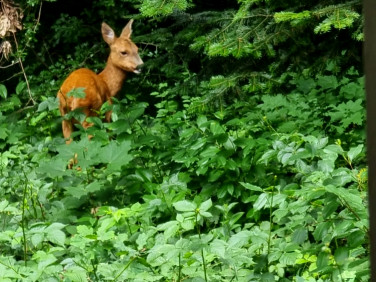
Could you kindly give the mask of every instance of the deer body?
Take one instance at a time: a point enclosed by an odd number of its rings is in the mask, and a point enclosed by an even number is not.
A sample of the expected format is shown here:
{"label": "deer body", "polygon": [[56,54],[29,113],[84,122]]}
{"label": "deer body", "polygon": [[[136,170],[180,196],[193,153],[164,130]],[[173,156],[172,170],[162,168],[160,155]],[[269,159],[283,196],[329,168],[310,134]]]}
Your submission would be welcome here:
{"label": "deer body", "polygon": [[[116,37],[114,31],[106,23],[102,23],[102,35],[104,40],[110,47],[111,51],[105,68],[99,75],[90,70],[85,68],[79,69],[70,74],[63,83],[58,92],[57,96],[60,102],[59,107],[62,116],[73,110],[80,108],[86,116],[85,120],[82,124],[85,129],[93,124],[86,121],[86,117],[96,116],[98,111],[107,100],[111,104],[111,97],[115,96],[120,90],[128,72],[140,73],[139,67],[144,63],[138,54],[138,48],[130,39],[132,31],[131,27],[133,20],[131,20],[124,28],[120,36]],[[67,120],[63,119],[62,125],[63,135],[67,139],[67,143],[71,142],[70,136],[73,130],[73,123],[78,122],[75,120]],[[72,90],[78,88],[84,88],[85,98],[69,97],[66,95]],[[106,112],[106,122],[110,122],[111,112]]]}

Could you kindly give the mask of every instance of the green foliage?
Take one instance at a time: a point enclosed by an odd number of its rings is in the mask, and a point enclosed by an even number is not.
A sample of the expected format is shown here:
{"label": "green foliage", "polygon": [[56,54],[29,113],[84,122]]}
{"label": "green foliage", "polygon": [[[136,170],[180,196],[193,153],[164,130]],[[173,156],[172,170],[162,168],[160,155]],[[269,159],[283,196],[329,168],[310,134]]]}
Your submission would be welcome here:
{"label": "green foliage", "polygon": [[165,1],[159,0],[145,0],[147,1],[142,1],[142,3],[140,9],[141,14],[146,17],[153,17],[161,15],[168,15],[172,13],[176,10],[182,10],[182,11],[186,10],[189,5],[190,1],[182,0],[176,0],[172,1],[172,0]]}
{"label": "green foliage", "polygon": [[[18,33],[21,52],[13,59],[22,58],[29,83],[4,79],[0,84],[0,219],[0,281],[365,281],[369,281],[367,193],[367,173],[365,145],[364,75],[358,50],[362,27],[359,1],[313,3],[244,0],[233,3],[222,1],[215,2],[163,1],[98,0],[89,2],[96,9],[88,10],[85,2],[63,12],[50,3],[51,17],[43,11],[38,29],[32,25],[38,1],[22,1],[29,10],[23,33]],[[132,37],[138,45],[145,64],[142,76],[128,75],[124,88],[111,105],[105,102],[97,116],[88,119],[94,125],[86,129],[76,123],[72,144],[66,145],[61,133],[61,120],[56,96],[61,81],[74,69],[84,66],[99,72],[103,66],[107,55],[106,44],[100,41],[100,22],[104,20],[120,28],[125,24],[124,15],[135,18]],[[79,109],[65,117],[83,121],[85,117]],[[84,98],[84,89],[76,88],[69,95]],[[104,113],[112,109],[112,123],[103,122]],[[36,99],[37,105],[31,105],[29,93]]]}
{"label": "green foliage", "polygon": [[[358,1],[348,1],[347,3],[334,5],[329,5],[325,7],[320,6],[315,9],[311,11],[306,10],[301,12],[279,12],[275,13],[274,17],[276,22],[290,22],[292,26],[297,26],[301,24],[305,24],[308,19],[315,18],[325,17],[314,29],[314,33],[326,33],[331,31],[332,27],[336,29],[340,29],[351,28],[361,17],[360,13],[353,10],[353,7],[362,4]],[[360,34],[356,38],[361,38],[364,36]]]}

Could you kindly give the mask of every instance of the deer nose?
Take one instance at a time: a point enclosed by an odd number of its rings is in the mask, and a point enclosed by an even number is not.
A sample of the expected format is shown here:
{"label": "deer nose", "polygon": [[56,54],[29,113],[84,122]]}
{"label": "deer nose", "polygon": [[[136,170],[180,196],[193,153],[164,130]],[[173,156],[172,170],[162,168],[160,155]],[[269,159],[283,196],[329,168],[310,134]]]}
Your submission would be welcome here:
{"label": "deer nose", "polygon": [[139,65],[138,64],[134,72],[137,74],[141,73],[142,69],[142,68],[144,64],[143,63]]}

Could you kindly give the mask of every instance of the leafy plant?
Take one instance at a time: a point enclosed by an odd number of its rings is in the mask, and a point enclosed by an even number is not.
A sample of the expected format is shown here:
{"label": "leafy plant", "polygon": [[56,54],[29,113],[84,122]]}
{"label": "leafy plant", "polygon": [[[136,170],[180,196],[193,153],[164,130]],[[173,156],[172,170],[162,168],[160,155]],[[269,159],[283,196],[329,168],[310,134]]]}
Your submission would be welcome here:
{"label": "leafy plant", "polygon": [[[21,58],[26,72],[19,74],[11,65],[1,73],[0,92],[0,218],[0,280],[8,281],[369,281],[367,173],[365,141],[364,80],[359,52],[362,38],[362,18],[358,1],[316,3],[253,1],[226,2],[158,1],[103,0],[75,3],[75,9],[59,10],[58,4],[27,0],[19,2],[26,15],[23,30],[17,32],[18,52],[10,56],[15,60]],[[123,91],[111,105],[105,103],[96,116],[89,119],[93,126],[86,129],[76,123],[72,144],[66,145],[61,133],[61,120],[56,95],[62,80],[74,69],[84,66],[100,72],[108,53],[100,37],[100,21],[113,21],[112,26],[124,26],[124,16],[135,18],[134,36],[145,64],[142,76],[128,75]],[[79,98],[84,96],[83,89],[75,89],[69,94]],[[104,123],[103,116],[112,109],[112,123]],[[80,110],[68,115],[80,121]],[[36,104],[30,103],[30,92]]]}

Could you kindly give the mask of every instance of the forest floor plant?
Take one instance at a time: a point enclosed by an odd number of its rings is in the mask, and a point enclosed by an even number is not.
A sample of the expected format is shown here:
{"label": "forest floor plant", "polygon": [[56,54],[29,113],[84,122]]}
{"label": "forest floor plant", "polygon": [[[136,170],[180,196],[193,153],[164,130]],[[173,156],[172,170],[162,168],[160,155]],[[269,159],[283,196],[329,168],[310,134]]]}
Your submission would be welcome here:
{"label": "forest floor plant", "polygon": [[[336,282],[369,281],[369,268],[367,176],[365,141],[364,81],[359,53],[362,37],[361,1],[308,3],[244,0],[236,2],[218,1],[213,5],[208,1],[116,1],[104,0],[77,3],[75,13],[55,11],[53,1],[43,1],[52,16],[39,17],[42,10],[39,0],[24,0],[21,5],[25,12],[23,33],[18,33],[18,51],[12,58],[22,60],[24,69],[18,82],[12,80],[15,64],[0,73],[0,281],[253,281]],[[112,123],[102,122],[110,106],[104,103],[97,117],[90,117],[93,127],[76,126],[71,145],[66,145],[61,135],[61,120],[55,95],[63,77],[74,69],[84,66],[100,71],[107,50],[94,37],[90,27],[107,18],[112,19],[114,26],[123,26],[125,11],[137,17],[134,39],[145,62],[143,76],[127,77],[127,88],[112,103]],[[69,162],[76,154],[79,162],[68,169]],[[29,86],[21,79],[25,73],[28,78]],[[30,97],[36,102],[35,107],[28,103]]]}

